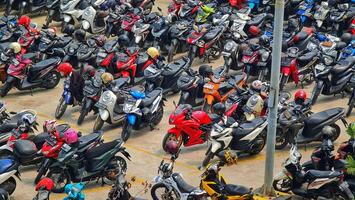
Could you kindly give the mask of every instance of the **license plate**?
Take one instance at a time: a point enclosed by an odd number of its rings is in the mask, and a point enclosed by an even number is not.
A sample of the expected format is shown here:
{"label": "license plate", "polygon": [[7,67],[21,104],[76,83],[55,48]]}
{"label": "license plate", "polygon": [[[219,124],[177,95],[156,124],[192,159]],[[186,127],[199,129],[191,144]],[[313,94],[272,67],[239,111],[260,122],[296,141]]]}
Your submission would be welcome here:
{"label": "license plate", "polygon": [[12,63],[16,66],[20,64],[20,62],[16,59],[12,59]]}
{"label": "license plate", "polygon": [[322,71],[326,68],[325,67],[324,65],[316,65],[316,67],[315,68],[320,71]]}
{"label": "license plate", "polygon": [[66,144],[62,144],[64,145],[60,148],[65,152],[69,152],[71,149],[72,148],[68,145]]}

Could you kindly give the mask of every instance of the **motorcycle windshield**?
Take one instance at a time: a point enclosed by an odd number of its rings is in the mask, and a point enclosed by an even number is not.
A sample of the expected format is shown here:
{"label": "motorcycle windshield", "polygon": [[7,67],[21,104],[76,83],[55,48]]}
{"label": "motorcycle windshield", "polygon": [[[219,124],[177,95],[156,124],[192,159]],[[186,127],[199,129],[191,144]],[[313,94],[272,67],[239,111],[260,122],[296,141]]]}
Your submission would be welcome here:
{"label": "motorcycle windshield", "polygon": [[188,104],[181,104],[183,105],[179,105],[176,109],[175,108],[174,115],[178,115],[182,113],[187,112],[191,110],[192,110],[192,106]]}

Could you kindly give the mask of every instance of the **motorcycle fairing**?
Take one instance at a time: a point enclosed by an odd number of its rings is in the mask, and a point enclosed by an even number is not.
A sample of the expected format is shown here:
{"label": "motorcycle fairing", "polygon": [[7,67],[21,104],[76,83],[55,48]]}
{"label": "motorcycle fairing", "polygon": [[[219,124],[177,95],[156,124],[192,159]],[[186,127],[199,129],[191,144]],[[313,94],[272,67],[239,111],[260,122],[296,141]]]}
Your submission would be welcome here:
{"label": "motorcycle fairing", "polygon": [[130,125],[134,126],[135,125],[137,120],[137,116],[133,114],[127,114],[127,120]]}
{"label": "motorcycle fairing", "polygon": [[15,163],[13,159],[0,159],[0,174],[4,174],[3,173],[11,171],[12,170],[9,170]]}

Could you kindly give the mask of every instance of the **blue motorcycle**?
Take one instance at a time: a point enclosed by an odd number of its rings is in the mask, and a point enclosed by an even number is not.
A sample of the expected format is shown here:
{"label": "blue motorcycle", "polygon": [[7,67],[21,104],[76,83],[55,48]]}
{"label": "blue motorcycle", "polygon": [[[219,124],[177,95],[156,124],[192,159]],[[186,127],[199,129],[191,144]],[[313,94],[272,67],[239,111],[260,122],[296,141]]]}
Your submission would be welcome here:
{"label": "blue motorcycle", "polygon": [[355,55],[355,40],[352,40],[349,45],[342,50],[341,51],[340,55],[339,56],[339,60],[343,60],[349,57],[350,56],[354,57]]}
{"label": "blue motorcycle", "polygon": [[259,8],[260,4],[260,0],[248,0],[247,5],[248,3],[248,7],[249,7],[251,11],[257,10]]}
{"label": "blue motorcycle", "polygon": [[125,119],[124,119],[121,137],[123,141],[127,141],[129,138],[133,129],[138,130],[150,126],[152,130],[153,127],[159,124],[163,117],[163,112],[164,114],[163,107],[164,106],[163,99],[163,88],[158,88],[146,94],[143,92],[136,90],[132,90],[129,92],[131,97],[126,100],[123,107],[123,110],[126,115]]}
{"label": "blue motorcycle", "polygon": [[16,188],[16,181],[15,177],[18,177],[19,179],[19,174],[18,169],[19,165],[14,159],[8,158],[4,158],[0,159],[0,188],[1,188],[8,192],[10,196],[14,192]]}
{"label": "blue motorcycle", "polygon": [[71,92],[69,88],[70,88],[70,82],[67,78],[64,82],[64,90],[61,97],[59,101],[59,103],[56,109],[55,114],[56,119],[60,119],[64,114],[66,110],[68,105],[71,105],[75,106],[79,104],[79,102],[73,97]]}
{"label": "blue motorcycle", "polygon": [[297,13],[298,16],[299,14],[300,18],[301,24],[304,25],[308,23],[310,23],[310,18],[312,15],[312,10],[314,6],[315,3],[314,0],[306,0],[300,4]]}
{"label": "blue motorcycle", "polygon": [[83,193],[84,187],[85,189],[85,184],[83,183],[77,183],[75,184],[67,184],[64,189],[64,192],[68,195],[62,200],[85,200],[85,195]]}

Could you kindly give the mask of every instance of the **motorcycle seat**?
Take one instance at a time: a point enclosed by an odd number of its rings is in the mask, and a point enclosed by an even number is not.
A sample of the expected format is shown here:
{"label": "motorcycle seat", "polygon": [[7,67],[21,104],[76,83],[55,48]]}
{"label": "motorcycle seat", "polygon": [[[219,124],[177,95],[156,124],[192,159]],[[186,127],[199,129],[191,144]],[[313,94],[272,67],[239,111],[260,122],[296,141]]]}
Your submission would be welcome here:
{"label": "motorcycle seat", "polygon": [[176,173],[173,173],[172,176],[174,180],[177,184],[178,188],[184,193],[189,193],[193,192],[196,188],[190,185],[184,181],[180,174]]}
{"label": "motorcycle seat", "polygon": [[309,52],[298,58],[299,61],[302,62],[308,62],[312,60],[316,55],[317,57],[317,52],[315,51],[311,51],[313,52]]}
{"label": "motorcycle seat", "polygon": [[354,64],[355,58],[351,56],[350,55],[347,59],[339,61],[331,70],[332,73],[339,74],[344,72],[354,66]]}
{"label": "motorcycle seat", "polygon": [[305,177],[312,180],[312,179],[323,178],[333,178],[338,177],[343,174],[341,173],[343,172],[335,171],[326,171],[314,170],[310,170],[306,172]]}
{"label": "motorcycle seat", "polygon": [[243,186],[228,184],[224,187],[224,188],[226,192],[230,195],[243,195],[248,194],[252,195],[252,193],[250,189]]}
{"label": "motorcycle seat", "polygon": [[51,137],[50,136],[47,132],[43,132],[34,136],[33,140],[32,140],[38,149],[42,149],[41,148],[45,142],[47,138]]}
{"label": "motorcycle seat", "polygon": [[51,58],[49,59],[43,60],[33,65],[29,70],[30,73],[35,73],[49,67],[49,66],[53,66],[52,65],[60,62],[61,61],[60,58]]}
{"label": "motorcycle seat", "polygon": [[217,27],[210,29],[203,37],[204,40],[208,41],[213,39],[222,31],[222,27]]}
{"label": "motorcycle seat", "polygon": [[57,43],[55,46],[58,47],[64,47],[69,43],[72,41],[72,37],[62,37]]}
{"label": "motorcycle seat", "polygon": [[241,134],[242,135],[247,134],[251,132],[262,124],[263,124],[265,120],[262,118],[255,118],[255,119],[249,122],[246,122],[240,125],[237,129],[237,134]]}
{"label": "motorcycle seat", "polygon": [[119,141],[118,140],[114,140],[114,141],[106,143],[104,143],[96,147],[94,147],[86,151],[85,156],[87,159],[91,159],[100,156],[105,153],[111,150],[117,145],[118,145]]}
{"label": "motorcycle seat", "polygon": [[262,22],[266,15],[264,14],[260,14],[258,15],[257,15],[249,21],[248,20],[247,25],[252,26],[256,26],[262,23]]}
{"label": "motorcycle seat", "polygon": [[17,128],[17,123],[4,123],[6,124],[1,124],[0,127],[0,133],[3,134],[10,132],[14,129]]}
{"label": "motorcycle seat", "polygon": [[96,140],[97,138],[101,136],[101,134],[99,133],[93,133],[83,136],[82,135],[79,139],[79,149],[84,147]]}
{"label": "motorcycle seat", "polygon": [[142,104],[143,102],[143,107],[146,107],[151,105],[158,96],[162,93],[162,89],[156,89],[146,95],[145,99],[143,99]]}
{"label": "motorcycle seat", "polygon": [[180,59],[166,65],[163,70],[162,73],[163,76],[170,76],[175,74],[183,67],[188,63],[186,62],[185,58],[182,59]]}
{"label": "motorcycle seat", "polygon": [[336,108],[329,109],[321,112],[319,112],[314,114],[304,120],[304,126],[303,133],[310,134],[315,131],[314,128],[320,125],[326,121],[335,117],[339,115],[344,112],[344,109],[339,107]]}

